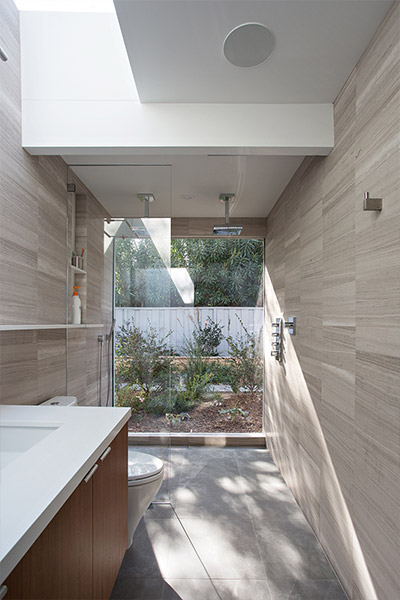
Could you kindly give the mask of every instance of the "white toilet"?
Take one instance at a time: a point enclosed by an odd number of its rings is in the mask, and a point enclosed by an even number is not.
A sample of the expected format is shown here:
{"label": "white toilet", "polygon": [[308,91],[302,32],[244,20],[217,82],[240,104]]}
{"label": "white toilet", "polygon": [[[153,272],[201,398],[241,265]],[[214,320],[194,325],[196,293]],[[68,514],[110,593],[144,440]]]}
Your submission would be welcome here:
{"label": "white toilet", "polygon": [[135,451],[133,448],[128,448],[128,548],[132,543],[134,533],[141,518],[161,487],[164,474],[164,465],[161,459],[151,455]]}
{"label": "white toilet", "polygon": [[[164,465],[161,459],[148,454],[138,452],[128,447],[128,548],[132,543],[134,533],[141,518],[161,487],[164,474]],[[76,397],[70,396],[56,396],[42,403],[42,405],[63,406],[78,406]]]}

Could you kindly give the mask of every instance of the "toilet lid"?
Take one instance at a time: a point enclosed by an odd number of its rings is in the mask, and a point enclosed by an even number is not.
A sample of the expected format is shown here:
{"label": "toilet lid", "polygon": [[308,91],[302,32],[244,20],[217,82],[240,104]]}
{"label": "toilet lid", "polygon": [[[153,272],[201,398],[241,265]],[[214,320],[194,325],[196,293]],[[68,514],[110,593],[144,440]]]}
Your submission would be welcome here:
{"label": "toilet lid", "polygon": [[161,472],[164,466],[162,460],[154,456],[128,449],[128,481],[135,481],[153,476]]}

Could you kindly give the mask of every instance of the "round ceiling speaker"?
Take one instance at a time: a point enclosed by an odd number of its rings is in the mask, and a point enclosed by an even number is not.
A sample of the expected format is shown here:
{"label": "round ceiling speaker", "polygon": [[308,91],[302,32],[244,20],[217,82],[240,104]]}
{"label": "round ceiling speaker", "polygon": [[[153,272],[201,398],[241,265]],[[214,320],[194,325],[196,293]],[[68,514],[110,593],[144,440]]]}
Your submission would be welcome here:
{"label": "round ceiling speaker", "polygon": [[226,58],[231,64],[241,67],[251,67],[259,65],[265,62],[271,55],[275,46],[275,36],[268,28],[261,24],[257,23],[247,23],[239,26],[232,30],[227,36],[223,45],[223,51]]}

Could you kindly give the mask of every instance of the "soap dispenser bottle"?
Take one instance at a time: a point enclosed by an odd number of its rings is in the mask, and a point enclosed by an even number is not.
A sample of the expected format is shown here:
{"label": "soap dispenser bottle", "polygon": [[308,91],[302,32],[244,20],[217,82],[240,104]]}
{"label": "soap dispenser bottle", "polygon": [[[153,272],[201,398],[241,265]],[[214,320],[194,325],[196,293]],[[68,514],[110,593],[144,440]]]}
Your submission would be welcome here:
{"label": "soap dispenser bottle", "polygon": [[73,285],[74,289],[74,290],[72,302],[72,323],[75,324],[81,324],[81,300],[78,294],[77,290],[80,286]]}

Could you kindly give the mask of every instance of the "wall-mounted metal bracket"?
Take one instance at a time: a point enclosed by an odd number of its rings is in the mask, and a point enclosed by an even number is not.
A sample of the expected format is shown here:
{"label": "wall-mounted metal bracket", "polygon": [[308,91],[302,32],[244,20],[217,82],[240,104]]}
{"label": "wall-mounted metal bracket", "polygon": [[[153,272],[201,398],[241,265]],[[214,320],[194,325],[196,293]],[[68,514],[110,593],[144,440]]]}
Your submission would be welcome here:
{"label": "wall-mounted metal bracket", "polygon": [[76,191],[76,184],[72,183],[67,183],[67,192],[75,193]]}
{"label": "wall-mounted metal bracket", "polygon": [[287,321],[285,321],[284,326],[284,327],[288,329],[288,333],[291,335],[296,335],[296,317],[289,317]]}
{"label": "wall-mounted metal bracket", "polygon": [[383,202],[382,198],[370,198],[369,196],[369,192],[365,192],[364,195],[364,201],[363,210],[366,211],[381,211],[383,207]]}

